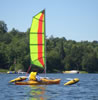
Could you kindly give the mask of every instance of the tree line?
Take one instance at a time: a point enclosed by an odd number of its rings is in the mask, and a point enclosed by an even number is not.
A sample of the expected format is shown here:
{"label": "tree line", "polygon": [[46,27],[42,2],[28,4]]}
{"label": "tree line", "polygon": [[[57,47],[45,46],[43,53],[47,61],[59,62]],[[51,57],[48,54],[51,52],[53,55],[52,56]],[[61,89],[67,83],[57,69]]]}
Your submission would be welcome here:
{"label": "tree line", "polygon": [[[68,40],[64,37],[61,38],[57,37],[55,38],[52,36],[46,39],[47,61],[47,72],[61,72],[65,70],[77,70],[86,71],[90,73],[94,73],[98,72],[98,41],[91,41],[93,42],[85,41],[77,42],[73,40]],[[0,21],[0,68],[4,69],[13,70],[17,70],[22,69],[23,71],[27,71],[29,66],[30,66],[30,62],[29,45],[29,33],[30,29],[26,29],[28,30],[25,32],[21,32],[14,28],[10,31],[8,33],[7,23],[6,25],[4,21]]]}

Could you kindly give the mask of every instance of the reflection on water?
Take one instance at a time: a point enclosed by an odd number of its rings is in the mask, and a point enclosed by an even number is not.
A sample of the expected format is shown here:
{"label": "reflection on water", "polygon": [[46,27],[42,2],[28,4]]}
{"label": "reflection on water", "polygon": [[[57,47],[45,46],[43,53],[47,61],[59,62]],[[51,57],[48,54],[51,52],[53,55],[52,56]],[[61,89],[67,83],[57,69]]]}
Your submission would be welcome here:
{"label": "reflection on water", "polygon": [[29,94],[28,92],[29,98],[27,99],[32,100],[46,100],[45,96],[45,92],[46,86],[43,86],[33,85],[28,87],[30,87],[30,89]]}

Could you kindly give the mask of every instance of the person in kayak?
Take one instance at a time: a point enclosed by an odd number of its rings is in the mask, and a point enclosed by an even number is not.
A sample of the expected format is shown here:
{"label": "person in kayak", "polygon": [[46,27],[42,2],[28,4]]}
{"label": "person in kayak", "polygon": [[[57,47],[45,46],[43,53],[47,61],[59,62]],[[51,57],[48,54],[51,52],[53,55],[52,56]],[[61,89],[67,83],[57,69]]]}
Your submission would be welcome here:
{"label": "person in kayak", "polygon": [[37,81],[41,83],[46,83],[44,79],[50,79],[47,77],[40,77],[38,74],[38,69],[36,68],[34,69],[33,70],[30,74],[28,78],[28,80],[33,81],[31,80],[36,81]]}
{"label": "person in kayak", "polygon": [[31,81],[31,80],[40,82],[41,80],[37,72],[36,71],[32,71],[34,72],[31,72],[29,76],[29,80]]}

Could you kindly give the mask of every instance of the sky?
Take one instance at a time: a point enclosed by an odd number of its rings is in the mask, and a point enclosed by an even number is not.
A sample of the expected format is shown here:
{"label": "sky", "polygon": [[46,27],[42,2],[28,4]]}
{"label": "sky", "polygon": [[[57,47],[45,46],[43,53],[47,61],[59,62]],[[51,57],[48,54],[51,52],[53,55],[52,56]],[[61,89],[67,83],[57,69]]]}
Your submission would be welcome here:
{"label": "sky", "polygon": [[7,25],[8,31],[11,31],[13,27],[21,32],[26,32],[28,28],[30,28],[33,16],[35,15],[42,10],[45,9],[46,13],[46,33],[47,37],[51,37],[49,36],[53,35],[53,37],[64,37],[68,40],[83,41],[98,41],[98,0],[0,0],[0,20],[4,21]]}

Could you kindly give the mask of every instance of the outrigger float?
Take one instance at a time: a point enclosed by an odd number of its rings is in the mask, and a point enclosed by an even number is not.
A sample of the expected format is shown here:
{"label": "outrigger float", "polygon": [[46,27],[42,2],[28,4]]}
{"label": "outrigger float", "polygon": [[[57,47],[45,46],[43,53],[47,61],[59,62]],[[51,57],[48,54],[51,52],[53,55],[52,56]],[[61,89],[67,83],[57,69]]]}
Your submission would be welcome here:
{"label": "outrigger float", "polygon": [[79,80],[78,78],[75,78],[65,83],[64,85],[71,85],[76,83],[80,81]]}

